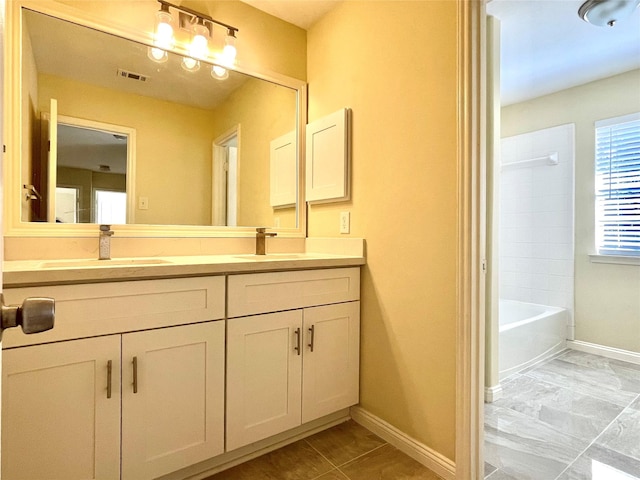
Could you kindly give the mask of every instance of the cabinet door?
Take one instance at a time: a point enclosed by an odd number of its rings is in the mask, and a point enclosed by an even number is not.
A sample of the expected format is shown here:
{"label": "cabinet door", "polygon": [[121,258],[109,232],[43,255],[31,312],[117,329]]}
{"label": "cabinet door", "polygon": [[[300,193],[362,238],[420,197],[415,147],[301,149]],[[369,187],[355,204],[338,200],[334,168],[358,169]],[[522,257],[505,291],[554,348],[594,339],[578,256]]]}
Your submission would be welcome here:
{"label": "cabinet door", "polygon": [[[223,453],[224,442],[224,322],[209,322],[198,324],[126,334],[122,338],[123,371],[122,418],[122,480],[136,480],[151,479]],[[137,369],[134,373],[134,358]]]}
{"label": "cabinet door", "polygon": [[304,309],[305,348],[303,362],[303,397],[302,422],[305,423],[331,413],[358,403],[359,399],[359,350],[360,318],[359,314],[360,302],[351,302]]}
{"label": "cabinet door", "polygon": [[284,312],[231,319],[227,321],[227,430],[226,439],[227,451],[243,446],[300,425],[301,421],[301,390],[302,310]]}
{"label": "cabinet door", "polygon": [[[116,480],[120,478],[120,335],[64,342],[3,351],[2,394],[2,478],[6,480],[19,479],[46,480]],[[111,362],[111,387],[108,393],[108,362]]]}

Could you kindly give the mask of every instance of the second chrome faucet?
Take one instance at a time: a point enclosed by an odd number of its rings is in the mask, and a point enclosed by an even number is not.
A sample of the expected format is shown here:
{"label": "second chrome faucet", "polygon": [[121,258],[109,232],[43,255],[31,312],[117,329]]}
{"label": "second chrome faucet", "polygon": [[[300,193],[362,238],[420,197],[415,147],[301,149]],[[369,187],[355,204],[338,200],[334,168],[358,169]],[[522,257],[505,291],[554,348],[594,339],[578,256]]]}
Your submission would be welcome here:
{"label": "second chrome faucet", "polygon": [[277,233],[273,232],[266,233],[266,227],[257,227],[256,230],[256,250],[255,255],[266,255],[265,243],[266,245],[266,240],[265,240],[267,236],[272,237],[277,236]]}

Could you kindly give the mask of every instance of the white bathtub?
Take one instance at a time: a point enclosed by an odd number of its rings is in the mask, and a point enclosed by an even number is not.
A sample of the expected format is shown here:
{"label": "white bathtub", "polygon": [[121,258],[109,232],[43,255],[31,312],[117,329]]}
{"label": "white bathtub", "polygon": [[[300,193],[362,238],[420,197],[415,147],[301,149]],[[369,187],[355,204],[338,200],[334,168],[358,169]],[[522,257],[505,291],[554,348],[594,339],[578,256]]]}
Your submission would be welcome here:
{"label": "white bathtub", "polygon": [[499,376],[500,380],[561,351],[566,348],[566,341],[568,314],[567,310],[562,308],[501,299],[499,305]]}

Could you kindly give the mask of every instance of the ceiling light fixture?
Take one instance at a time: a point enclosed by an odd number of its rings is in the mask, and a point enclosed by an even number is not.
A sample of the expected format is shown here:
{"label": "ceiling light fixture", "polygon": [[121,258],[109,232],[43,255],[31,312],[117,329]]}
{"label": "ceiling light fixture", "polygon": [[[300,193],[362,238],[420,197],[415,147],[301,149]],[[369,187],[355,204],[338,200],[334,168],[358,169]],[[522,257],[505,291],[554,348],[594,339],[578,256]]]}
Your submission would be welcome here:
{"label": "ceiling light fixture", "polygon": [[584,21],[597,26],[606,26],[613,27],[619,21],[629,17],[640,4],[640,0],[588,0],[578,9],[578,14]]}
{"label": "ceiling light fixture", "polygon": [[[148,57],[159,63],[165,62],[168,58],[167,51],[173,49],[175,43],[170,8],[174,8],[180,12],[178,17],[180,26],[188,28],[192,35],[191,41],[187,47],[187,56],[183,58],[182,66],[185,70],[193,72],[199,70],[201,60],[205,61],[209,60],[209,41],[216,25],[225,28],[227,32],[222,52],[215,55],[216,62],[229,68],[234,65],[237,51],[236,46],[236,38],[237,28],[216,20],[209,16],[184,7],[175,5],[164,0],[157,0],[161,5],[161,9],[156,15],[156,27],[154,33],[154,46],[149,48]],[[218,67],[226,73],[214,74],[212,69],[212,77],[219,79],[227,78],[228,74],[224,68]]]}

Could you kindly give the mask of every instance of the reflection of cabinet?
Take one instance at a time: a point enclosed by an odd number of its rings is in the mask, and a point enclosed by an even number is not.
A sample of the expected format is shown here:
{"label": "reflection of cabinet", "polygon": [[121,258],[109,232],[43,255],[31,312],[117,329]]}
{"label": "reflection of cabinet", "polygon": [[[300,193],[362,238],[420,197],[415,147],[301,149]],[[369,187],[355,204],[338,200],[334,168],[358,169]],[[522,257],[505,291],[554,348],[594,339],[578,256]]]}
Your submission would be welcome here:
{"label": "reflection of cabinet", "polygon": [[[283,305],[314,303],[310,298],[322,296],[327,304],[333,300],[344,302],[230,319],[227,328],[227,447],[228,451],[276,434],[358,403],[359,347],[359,301],[344,301],[359,299],[358,269],[311,272],[248,275],[230,278],[229,290],[230,298],[246,299],[253,306],[230,305],[230,312],[259,309],[260,292],[266,294],[264,308],[278,310]],[[280,298],[275,298],[269,294],[276,285]]]}
{"label": "reflection of cabinet", "polygon": [[[120,479],[120,424],[122,416],[122,479],[150,479],[179,469],[223,452],[224,348],[224,321],[206,323],[29,347],[5,352],[3,370],[3,479]],[[132,361],[135,357],[137,368],[137,393],[133,391],[134,373]],[[121,374],[120,364],[121,352],[123,361]]]}

